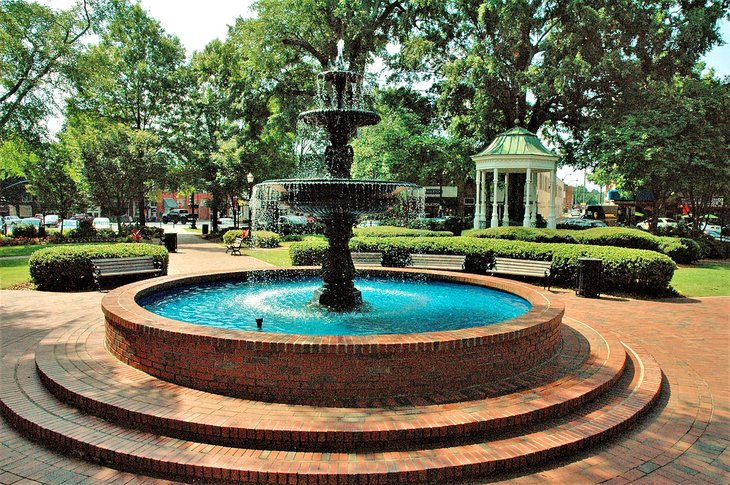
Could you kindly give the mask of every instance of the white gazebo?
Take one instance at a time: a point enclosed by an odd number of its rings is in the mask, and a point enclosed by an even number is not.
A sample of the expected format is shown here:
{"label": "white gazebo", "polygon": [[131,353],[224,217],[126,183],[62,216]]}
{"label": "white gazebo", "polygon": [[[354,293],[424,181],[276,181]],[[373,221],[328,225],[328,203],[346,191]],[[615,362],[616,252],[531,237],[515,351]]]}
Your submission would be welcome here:
{"label": "white gazebo", "polygon": [[[474,220],[474,228],[498,227],[500,223],[499,216],[499,206],[503,203],[502,225],[509,225],[509,209],[508,205],[509,177],[510,173],[526,173],[524,198],[525,204],[524,227],[535,227],[537,211],[537,173],[542,172],[550,172],[550,185],[549,189],[550,199],[547,221],[547,228],[556,228],[556,172],[559,156],[546,148],[535,134],[521,127],[515,127],[498,135],[486,149],[472,157],[476,166],[476,206]],[[487,225],[488,199],[491,199],[491,222]],[[501,175],[504,181],[504,190],[498,189]],[[491,198],[488,193],[489,183],[489,174],[491,174]]]}

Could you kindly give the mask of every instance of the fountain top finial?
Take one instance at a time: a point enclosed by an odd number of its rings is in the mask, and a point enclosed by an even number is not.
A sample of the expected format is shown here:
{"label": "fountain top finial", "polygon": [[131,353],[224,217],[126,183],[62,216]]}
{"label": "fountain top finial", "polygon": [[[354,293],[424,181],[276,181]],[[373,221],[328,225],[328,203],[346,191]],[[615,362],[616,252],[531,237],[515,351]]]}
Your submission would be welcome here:
{"label": "fountain top finial", "polygon": [[345,70],[344,59],[344,43],[345,45],[344,39],[340,38],[337,43],[337,56],[335,62],[335,66],[339,69]]}

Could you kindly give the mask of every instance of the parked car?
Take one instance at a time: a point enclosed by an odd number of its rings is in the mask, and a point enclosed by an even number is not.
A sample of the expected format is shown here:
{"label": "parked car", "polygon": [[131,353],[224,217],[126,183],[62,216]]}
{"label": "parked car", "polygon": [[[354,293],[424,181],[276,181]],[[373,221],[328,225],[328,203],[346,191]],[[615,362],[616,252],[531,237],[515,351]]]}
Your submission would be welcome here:
{"label": "parked car", "polygon": [[[676,227],[678,223],[675,219],[662,217],[663,218],[658,218],[657,223],[657,228]],[[648,219],[643,221],[636,224],[636,227],[643,230],[649,230],[651,221]]]}
{"label": "parked car", "polygon": [[76,219],[63,219],[61,225],[61,227],[63,231],[74,230],[78,229],[79,225],[80,225],[80,221]]}
{"label": "parked car", "polygon": [[30,217],[28,218],[24,218],[19,221],[18,224],[21,224],[32,225],[36,227],[36,229],[39,229],[41,225],[41,219],[40,219],[36,217]]}
{"label": "parked car", "polygon": [[372,227],[380,226],[381,225],[380,221],[376,220],[364,220],[357,224],[357,227],[361,228]]}
{"label": "parked car", "polygon": [[233,218],[229,218],[225,217],[227,218],[219,218],[218,221],[218,228],[221,229],[227,229],[232,228],[234,227]]}
{"label": "parked car", "polygon": [[714,239],[721,242],[730,243],[730,236],[723,236],[720,231],[712,230],[706,231],[706,235],[707,234]]}
{"label": "parked car", "polygon": [[307,217],[300,215],[285,215],[279,217],[278,222],[281,226],[283,224],[298,225],[308,225]]}
{"label": "parked car", "polygon": [[44,217],[44,225],[47,227],[58,227],[59,225],[60,219],[59,215],[55,214],[49,214]]}
{"label": "parked car", "polygon": [[79,221],[84,220],[93,221],[94,217],[94,216],[90,214],[80,213],[72,216],[72,219],[79,220]]}
{"label": "parked car", "polygon": [[10,233],[14,224],[18,224],[21,220],[21,218],[17,216],[13,216],[9,215],[4,217],[4,221],[5,229],[6,229],[8,233]]}
{"label": "parked car", "polygon": [[561,220],[557,225],[557,229],[572,229],[576,230],[587,229],[597,227],[607,227],[607,225],[604,221],[588,219],[578,218],[567,218]]}
{"label": "parked car", "polygon": [[111,229],[111,223],[109,218],[103,217],[98,217],[93,219],[92,224],[94,228],[98,230],[105,229]]}
{"label": "parked car", "polygon": [[161,218],[163,223],[173,222],[174,224],[179,223],[186,224],[188,220],[193,219],[197,219],[198,215],[196,214],[192,214],[186,209],[171,209],[163,214]]}

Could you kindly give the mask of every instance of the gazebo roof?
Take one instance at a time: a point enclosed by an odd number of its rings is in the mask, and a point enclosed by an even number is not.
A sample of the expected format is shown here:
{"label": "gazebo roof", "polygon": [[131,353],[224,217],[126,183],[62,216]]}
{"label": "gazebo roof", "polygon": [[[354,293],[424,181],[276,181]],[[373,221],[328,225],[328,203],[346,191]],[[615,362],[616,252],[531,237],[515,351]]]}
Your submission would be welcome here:
{"label": "gazebo roof", "polygon": [[555,159],[559,158],[559,156],[544,146],[537,136],[537,135],[521,127],[517,126],[509,130],[498,135],[487,148],[478,154],[473,156],[473,158],[478,158],[494,156],[501,158],[505,156],[549,157]]}

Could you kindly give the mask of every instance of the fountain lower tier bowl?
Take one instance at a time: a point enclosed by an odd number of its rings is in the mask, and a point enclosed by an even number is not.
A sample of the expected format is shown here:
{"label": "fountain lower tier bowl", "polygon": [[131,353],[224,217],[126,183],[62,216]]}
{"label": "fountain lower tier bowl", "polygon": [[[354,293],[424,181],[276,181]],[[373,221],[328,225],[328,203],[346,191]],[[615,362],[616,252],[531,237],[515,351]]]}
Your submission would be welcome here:
{"label": "fountain lower tier bowl", "polygon": [[[372,269],[361,273],[368,276],[400,279],[407,278],[488,287],[517,295],[530,303],[531,309],[518,317],[495,324],[453,330],[356,336],[324,336],[223,329],[186,323],[157,315],[141,307],[138,302],[156,293],[211,283],[258,279],[287,279],[318,274],[319,268],[293,269],[222,273],[148,280],[117,288],[106,295],[101,303],[106,322],[106,345],[109,351],[124,363],[165,380],[204,391],[262,401],[331,406],[359,406],[369,402],[402,398],[435,397],[457,393],[472,386],[487,385],[503,378],[521,373],[552,358],[559,351],[563,306],[534,286],[486,276],[405,269]],[[252,318],[245,307],[237,314],[242,318]],[[459,301],[453,301],[452,311],[460,312]]]}
{"label": "fountain lower tier bowl", "polygon": [[256,185],[255,197],[267,202],[279,202],[298,212],[306,213],[325,218],[334,215],[356,215],[382,213],[391,208],[402,196],[420,188],[416,184],[404,182],[386,182],[374,180],[334,179],[302,179],[270,180]]}
{"label": "fountain lower tier bowl", "polygon": [[330,133],[341,132],[348,133],[359,127],[374,125],[380,121],[380,117],[374,112],[364,110],[352,109],[320,109],[304,112],[299,115],[299,119],[306,124],[323,128]]}

